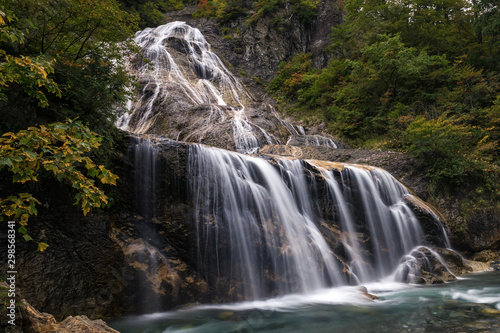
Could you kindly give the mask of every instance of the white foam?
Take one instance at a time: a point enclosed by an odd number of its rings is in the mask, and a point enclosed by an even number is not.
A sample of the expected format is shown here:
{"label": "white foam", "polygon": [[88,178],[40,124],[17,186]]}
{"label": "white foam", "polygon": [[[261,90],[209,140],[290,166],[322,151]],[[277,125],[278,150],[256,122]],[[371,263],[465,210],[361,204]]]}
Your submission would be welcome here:
{"label": "white foam", "polygon": [[441,292],[441,295],[450,297],[455,300],[463,300],[474,303],[487,304],[494,304],[496,308],[500,310],[500,288],[496,288],[486,287],[488,288],[476,289],[470,289],[466,291],[450,290]]}

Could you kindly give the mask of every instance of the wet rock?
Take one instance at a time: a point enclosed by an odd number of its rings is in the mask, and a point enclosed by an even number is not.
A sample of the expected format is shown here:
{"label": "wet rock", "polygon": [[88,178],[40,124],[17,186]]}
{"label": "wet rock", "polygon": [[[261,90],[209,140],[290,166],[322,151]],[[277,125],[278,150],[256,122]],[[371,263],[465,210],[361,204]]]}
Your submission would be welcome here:
{"label": "wet rock", "polygon": [[500,255],[499,253],[492,250],[484,250],[482,251],[477,253],[476,252],[472,258],[474,261],[487,262],[500,259]]}
{"label": "wet rock", "polygon": [[490,267],[491,267],[496,271],[500,271],[500,261],[493,261],[490,263]]}
{"label": "wet rock", "polygon": [[416,196],[408,196],[404,198],[404,202],[408,205],[419,221],[424,232],[427,241],[431,244],[442,247],[448,246],[447,232],[443,225],[443,219],[438,210],[433,207]]}
{"label": "wet rock", "polygon": [[450,231],[450,239],[454,247],[462,251],[477,252],[488,250],[498,251],[500,247],[500,212],[498,205],[488,204],[479,207],[477,194],[469,188],[462,188],[455,191],[451,197],[443,194],[439,195],[435,199],[435,204],[446,217],[448,227]]}
{"label": "wet rock", "polygon": [[175,37],[168,37],[163,40],[162,44],[168,47],[175,49],[175,50],[184,54],[188,55],[189,46],[188,46],[187,42],[183,39]]}
{"label": "wet rock", "polygon": [[378,300],[379,298],[378,296],[368,293],[368,291],[366,287],[364,286],[359,286],[358,289],[362,294],[362,295],[371,300]]}
{"label": "wet rock", "polygon": [[481,272],[485,271],[492,270],[492,269],[488,263],[481,262],[477,261],[467,260],[465,262],[466,267],[470,268],[471,270],[471,272]]}
{"label": "wet rock", "polygon": [[450,249],[444,248],[436,247],[432,249],[443,259],[446,264],[448,269],[456,275],[460,275],[472,272],[472,268],[468,265],[466,260],[457,252]]}
{"label": "wet rock", "polygon": [[296,136],[291,136],[286,145],[295,146],[322,146],[331,148],[335,149],[337,148],[341,148],[344,146],[340,142],[336,141],[329,137],[321,135],[294,135]]}
{"label": "wet rock", "polygon": [[491,315],[500,316],[500,310],[491,308],[484,308],[481,312],[485,314]]}
{"label": "wet rock", "polygon": [[[405,257],[399,267],[396,273],[396,279],[404,282],[418,284],[441,284],[445,282],[455,281],[456,277],[451,268],[443,258],[437,253],[437,249],[432,250],[426,247],[419,247],[411,252],[411,254]],[[447,249],[438,249],[442,251]]]}
{"label": "wet rock", "polygon": [[228,311],[224,311],[226,312],[221,312],[218,317],[222,320],[235,320],[236,316],[235,316],[234,312]]}

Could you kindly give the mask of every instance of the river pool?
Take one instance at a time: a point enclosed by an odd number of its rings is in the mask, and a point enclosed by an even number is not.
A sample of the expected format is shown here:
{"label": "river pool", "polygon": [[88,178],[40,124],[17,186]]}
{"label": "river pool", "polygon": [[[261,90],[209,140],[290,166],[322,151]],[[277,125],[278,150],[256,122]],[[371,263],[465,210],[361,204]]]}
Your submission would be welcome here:
{"label": "river pool", "polygon": [[123,333],[150,333],[171,332],[194,333],[242,333],[261,332],[284,333],[300,332],[315,333],[338,332],[460,332],[500,332],[500,272],[484,272],[464,276],[458,281],[442,285],[420,286],[381,281],[364,285],[369,293],[378,296],[379,300],[371,300],[360,292],[358,287],[340,287],[322,290],[312,294],[302,295],[290,295],[266,300],[228,304],[194,306],[187,309],[121,318],[107,324]]}

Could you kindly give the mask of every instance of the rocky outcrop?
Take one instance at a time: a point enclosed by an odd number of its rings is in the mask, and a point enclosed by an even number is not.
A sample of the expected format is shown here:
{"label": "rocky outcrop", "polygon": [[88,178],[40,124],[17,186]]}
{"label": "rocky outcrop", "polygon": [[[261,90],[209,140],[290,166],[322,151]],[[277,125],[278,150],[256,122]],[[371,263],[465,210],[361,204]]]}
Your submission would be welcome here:
{"label": "rocky outcrop", "polygon": [[[450,195],[443,194],[434,199],[437,206],[449,222],[450,236],[452,243],[459,249],[473,253],[488,250],[500,251],[500,208],[492,205],[488,204],[487,200],[478,200],[477,196],[473,191],[472,193],[465,188],[462,188]],[[476,206],[472,206],[478,202],[485,202]]]}
{"label": "rocky outcrop", "polygon": [[[63,333],[77,332],[86,333],[119,333],[111,328],[102,320],[91,320],[86,316],[70,316],[59,322],[50,314],[41,312],[36,309],[24,299],[18,287],[16,289],[15,296],[17,301],[13,310],[13,312],[7,309],[7,304],[4,304],[5,300],[10,303],[10,295],[6,299],[6,293],[10,292],[9,287],[4,281],[0,285],[0,301],[2,304],[2,309],[0,315],[7,320],[0,321],[0,331],[8,333],[28,332],[33,333],[48,333],[52,332]],[[8,317],[6,311],[10,311]]]}
{"label": "rocky outcrop", "polygon": [[49,314],[39,312],[27,302],[23,299],[22,304],[24,311],[26,329],[33,333],[71,333],[75,332],[84,333],[119,333],[119,332],[111,328],[102,320],[91,320],[85,316],[72,316],[68,317],[61,322],[57,322],[53,316]]}
{"label": "rocky outcrop", "polygon": [[[403,282],[418,284],[439,284],[457,280],[456,275],[471,272],[472,270],[466,263],[460,255],[452,251],[441,248],[436,248],[432,249],[424,246],[414,249],[411,253],[401,260],[401,263],[396,272],[396,279]],[[448,261],[443,258],[444,253],[450,259],[453,261]]]}
{"label": "rocky outcrop", "polygon": [[[58,210],[50,213],[40,208],[38,218],[30,219],[29,232],[34,239],[48,243],[50,248],[43,252],[37,252],[36,243],[18,239],[16,243],[16,265],[17,269],[16,284],[22,291],[24,297],[42,311],[54,314],[57,320],[81,314],[94,318],[111,317],[122,313],[120,309],[123,301],[123,280],[122,276],[123,256],[120,249],[109,236],[109,219],[105,217],[84,217],[79,213],[66,207],[54,205],[53,208]],[[7,272],[4,265],[7,261],[2,259],[2,271]]]}
{"label": "rocky outcrop", "polygon": [[471,272],[488,270],[488,266],[485,264],[464,259],[461,255],[454,251],[448,249],[436,247],[432,248],[422,246],[415,249],[401,261],[400,267],[396,270],[396,279],[405,282],[417,284],[440,284],[457,280],[457,276]]}

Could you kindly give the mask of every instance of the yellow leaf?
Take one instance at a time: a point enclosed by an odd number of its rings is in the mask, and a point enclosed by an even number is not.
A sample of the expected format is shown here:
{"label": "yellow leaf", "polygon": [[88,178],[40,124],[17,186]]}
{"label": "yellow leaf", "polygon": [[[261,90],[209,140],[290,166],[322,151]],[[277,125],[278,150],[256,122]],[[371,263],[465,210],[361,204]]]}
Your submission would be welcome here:
{"label": "yellow leaf", "polygon": [[21,217],[20,222],[19,222],[21,226],[26,226],[27,224],[27,223],[29,216],[28,214],[23,214]]}
{"label": "yellow leaf", "polygon": [[39,243],[38,244],[38,251],[42,252],[46,250],[49,246],[48,244],[41,242]]}

